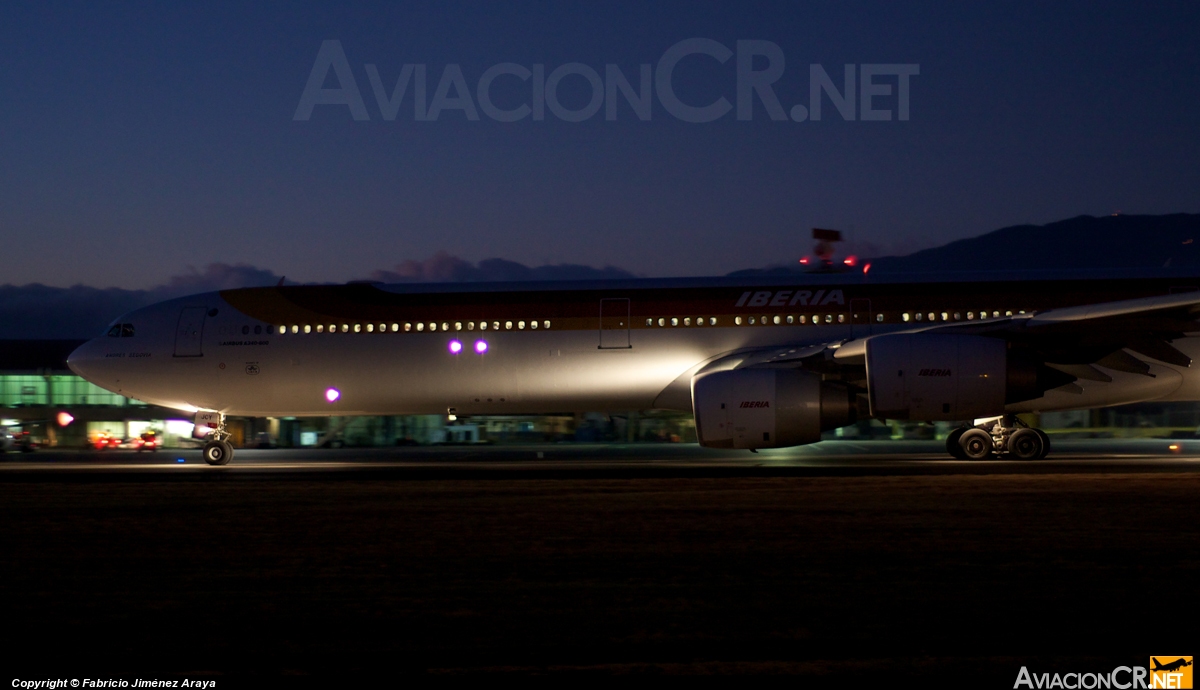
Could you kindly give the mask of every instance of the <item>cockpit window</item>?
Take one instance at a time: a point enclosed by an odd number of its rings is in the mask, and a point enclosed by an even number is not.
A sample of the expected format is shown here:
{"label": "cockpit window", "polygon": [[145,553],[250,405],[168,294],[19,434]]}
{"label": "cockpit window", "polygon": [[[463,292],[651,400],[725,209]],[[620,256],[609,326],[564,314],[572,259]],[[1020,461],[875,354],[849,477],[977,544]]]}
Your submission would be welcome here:
{"label": "cockpit window", "polygon": [[120,337],[121,333],[121,325],[118,324],[111,327],[107,333],[107,337]]}
{"label": "cockpit window", "polygon": [[133,337],[135,332],[133,324],[121,324],[121,337]]}

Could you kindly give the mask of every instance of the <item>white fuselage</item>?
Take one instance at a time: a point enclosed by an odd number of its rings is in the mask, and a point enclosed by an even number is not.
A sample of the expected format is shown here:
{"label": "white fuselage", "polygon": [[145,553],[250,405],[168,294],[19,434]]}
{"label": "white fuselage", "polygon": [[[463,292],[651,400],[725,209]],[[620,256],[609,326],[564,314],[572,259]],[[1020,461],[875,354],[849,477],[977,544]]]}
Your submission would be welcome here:
{"label": "white fuselage", "polygon": [[[691,409],[690,377],[707,367],[735,368],[742,365],[741,352],[760,365],[764,356],[781,356],[809,344],[836,343],[879,333],[919,328],[903,305],[871,309],[871,300],[848,295],[837,304],[746,307],[748,291],[730,286],[726,301],[683,303],[676,297],[639,314],[639,301],[617,321],[604,316],[598,297],[589,317],[552,305],[543,310],[527,294],[508,316],[494,316],[509,307],[492,305],[488,314],[473,316],[442,294],[444,309],[459,309],[445,318],[409,317],[402,304],[389,312],[335,313],[317,303],[284,303],[271,289],[206,293],[153,305],[124,316],[115,323],[130,325],[130,335],[103,336],[87,342],[69,357],[70,368],[93,383],[126,396],[168,407],[252,416],[551,413],[593,410]],[[1082,392],[1051,390],[1042,398],[1009,405],[1005,412],[1082,408],[1149,400],[1200,400],[1200,381],[1192,369],[1141,358],[1151,365],[1151,376],[1106,370],[1113,382],[1079,381]],[[921,304],[912,310],[934,320],[965,319],[969,312]],[[1197,338],[1174,341],[1188,356],[1200,356]],[[874,303],[885,303],[877,288]]]}

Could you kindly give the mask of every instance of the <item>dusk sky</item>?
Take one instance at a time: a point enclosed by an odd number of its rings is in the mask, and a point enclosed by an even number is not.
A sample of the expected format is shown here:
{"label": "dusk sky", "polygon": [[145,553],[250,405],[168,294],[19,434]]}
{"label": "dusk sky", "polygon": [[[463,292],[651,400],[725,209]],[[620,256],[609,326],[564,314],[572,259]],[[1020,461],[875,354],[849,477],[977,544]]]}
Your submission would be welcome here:
{"label": "dusk sky", "polygon": [[[496,257],[531,265],[568,263],[618,267],[646,276],[709,275],[791,261],[810,251],[810,226],[845,229],[864,254],[901,254],[1020,222],[1045,223],[1082,214],[1200,212],[1200,8],[1193,3],[922,4],[918,10],[893,2],[661,3],[99,3],[8,2],[0,5],[0,193],[1,283],[148,288],[209,262],[247,264],[301,281],[346,281],[445,252],[472,262]],[[581,63],[607,82],[606,65],[614,64],[637,92],[641,65],[650,65],[649,121],[617,90],[615,120],[606,119],[607,97],[586,120],[594,89],[583,69],[563,76],[541,119],[496,120],[477,101],[481,74],[502,62],[551,73],[564,64]],[[295,119],[323,43],[338,40],[368,118],[356,120],[350,104],[316,104],[308,118]],[[748,119],[739,119],[738,41],[777,46],[785,69],[770,86],[786,119],[776,120],[758,90],[750,90]],[[452,64],[460,66],[467,99],[448,81],[437,120],[416,118],[412,81],[390,120],[385,117],[366,65],[373,67],[389,99],[405,64],[426,66],[428,107]],[[690,122],[671,112],[656,81],[668,48],[695,37],[723,46],[732,57],[686,54],[670,74],[676,102],[698,107],[726,99],[732,108],[711,122]],[[822,119],[792,120],[809,106],[813,63],[842,91],[845,64],[856,66],[854,120],[822,92]],[[863,65],[915,65],[907,80],[909,119],[900,119],[900,78],[885,71],[871,83],[890,91],[870,101],[891,120],[863,121]],[[511,73],[497,76],[489,92],[496,110],[535,106],[534,81]],[[748,63],[754,72],[781,64],[760,54]],[[347,92],[331,68],[322,86]]]}

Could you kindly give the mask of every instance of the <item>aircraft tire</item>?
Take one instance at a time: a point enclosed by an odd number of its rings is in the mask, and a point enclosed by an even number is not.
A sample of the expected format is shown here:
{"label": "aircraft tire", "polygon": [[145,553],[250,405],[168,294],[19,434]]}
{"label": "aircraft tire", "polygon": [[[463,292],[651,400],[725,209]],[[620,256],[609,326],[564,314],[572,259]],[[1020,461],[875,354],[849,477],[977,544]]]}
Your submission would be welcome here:
{"label": "aircraft tire", "polygon": [[964,431],[959,440],[959,445],[964,458],[971,460],[982,460],[989,459],[992,455],[994,447],[993,439],[987,431],[977,428],[972,428]]}
{"label": "aircraft tire", "polygon": [[946,449],[949,454],[956,459],[963,460],[967,459],[960,444],[960,438],[967,429],[967,427],[960,427],[951,431],[946,440]]}
{"label": "aircraft tire", "polygon": [[231,461],[233,453],[232,446],[224,441],[208,441],[203,448],[203,456],[206,463],[216,466],[226,465]]}
{"label": "aircraft tire", "polygon": [[1016,460],[1036,460],[1044,456],[1045,446],[1041,436],[1036,430],[1029,428],[1022,428],[1013,432],[1008,441],[1008,454]]}
{"label": "aircraft tire", "polygon": [[1033,429],[1041,438],[1043,445],[1042,451],[1036,459],[1043,459],[1050,453],[1051,447],[1049,436],[1042,429]]}

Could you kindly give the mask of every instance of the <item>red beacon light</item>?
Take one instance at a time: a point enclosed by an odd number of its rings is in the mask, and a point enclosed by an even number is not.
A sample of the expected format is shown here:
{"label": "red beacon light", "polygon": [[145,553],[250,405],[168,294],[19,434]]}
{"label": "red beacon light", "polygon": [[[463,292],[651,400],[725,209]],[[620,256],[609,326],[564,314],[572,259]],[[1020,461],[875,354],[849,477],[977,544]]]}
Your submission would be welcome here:
{"label": "red beacon light", "polygon": [[805,256],[799,260],[799,263],[805,265],[809,264],[810,260],[809,261],[809,257]]}
{"label": "red beacon light", "polygon": [[855,266],[857,262],[857,257],[852,255],[847,257],[843,261],[844,265],[852,267]]}

